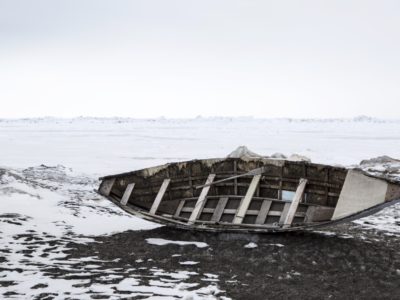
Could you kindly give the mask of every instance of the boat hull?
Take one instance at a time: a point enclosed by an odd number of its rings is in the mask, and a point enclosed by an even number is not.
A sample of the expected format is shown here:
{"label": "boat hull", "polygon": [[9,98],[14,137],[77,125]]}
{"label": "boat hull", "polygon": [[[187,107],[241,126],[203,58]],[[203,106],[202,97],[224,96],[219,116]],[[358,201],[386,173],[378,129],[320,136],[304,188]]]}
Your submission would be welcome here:
{"label": "boat hull", "polygon": [[103,177],[98,192],[127,212],[138,217],[179,229],[219,232],[281,232],[303,230],[346,222],[372,214],[387,206],[397,203],[400,198],[400,184],[379,178],[373,177],[359,170],[351,170],[339,167],[301,162],[265,159],[230,159],[197,160],[170,164],[146,169]]}

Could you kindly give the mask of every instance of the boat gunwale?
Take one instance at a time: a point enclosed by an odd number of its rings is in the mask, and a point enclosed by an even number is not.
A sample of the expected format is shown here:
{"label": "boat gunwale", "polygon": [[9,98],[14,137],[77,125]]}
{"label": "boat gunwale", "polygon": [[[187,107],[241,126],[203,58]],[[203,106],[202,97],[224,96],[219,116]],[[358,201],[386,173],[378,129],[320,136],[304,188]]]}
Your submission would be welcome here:
{"label": "boat gunwale", "polygon": [[104,180],[113,178],[117,178],[132,175],[136,175],[141,172],[152,169],[159,169],[161,170],[170,166],[171,165],[175,165],[200,162],[211,162],[215,163],[219,162],[232,160],[233,161],[238,160],[247,161],[245,162],[254,161],[252,162],[261,161],[267,163],[265,164],[271,163],[271,165],[276,165],[282,167],[287,163],[302,164],[308,166],[312,166],[322,168],[327,167],[344,171],[348,171],[350,169],[343,166],[336,166],[327,164],[315,163],[310,162],[302,160],[303,161],[294,161],[285,159],[265,158],[262,157],[258,158],[254,158],[243,157],[239,158],[214,158],[196,159],[184,161],[172,162],[164,164],[136,170],[132,171],[99,177],[99,180]]}

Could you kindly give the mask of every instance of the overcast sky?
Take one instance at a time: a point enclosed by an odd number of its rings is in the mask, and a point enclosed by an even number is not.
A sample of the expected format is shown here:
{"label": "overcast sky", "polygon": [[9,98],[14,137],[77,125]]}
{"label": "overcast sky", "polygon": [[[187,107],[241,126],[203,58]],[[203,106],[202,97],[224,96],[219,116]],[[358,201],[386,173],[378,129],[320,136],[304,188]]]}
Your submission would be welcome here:
{"label": "overcast sky", "polygon": [[333,1],[252,1],[184,0],[180,1],[152,0],[135,1],[67,0],[62,1],[0,0],[0,117],[75,116],[175,117],[216,116],[297,117],[351,117],[364,114],[379,117],[400,118],[400,1],[337,0]]}

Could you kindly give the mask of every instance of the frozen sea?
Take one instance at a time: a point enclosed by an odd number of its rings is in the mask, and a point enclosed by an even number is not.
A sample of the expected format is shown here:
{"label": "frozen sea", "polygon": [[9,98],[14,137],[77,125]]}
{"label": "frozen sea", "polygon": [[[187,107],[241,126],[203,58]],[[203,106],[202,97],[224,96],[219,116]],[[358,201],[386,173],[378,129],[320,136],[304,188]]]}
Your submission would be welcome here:
{"label": "frozen sea", "polygon": [[[240,237],[233,243],[226,237],[219,239],[214,236],[182,234],[166,230],[158,225],[127,215],[92,191],[98,186],[98,177],[171,162],[202,158],[224,157],[237,147],[243,145],[262,155],[281,153],[286,155],[297,154],[309,157],[313,162],[349,166],[357,165],[362,160],[384,155],[400,159],[400,121],[362,117],[353,119],[313,120],[235,118],[200,118],[183,120],[161,119],[140,120],[119,118],[104,119],[98,118],[0,120],[0,298],[7,299],[137,299],[211,299],[246,298],[246,287],[252,274],[250,269],[244,274],[230,274],[221,267],[212,267],[218,258],[218,264],[225,258],[213,252],[217,247],[234,247],[239,250],[231,255],[243,257],[237,262],[247,264],[244,260],[251,253],[274,252],[284,257],[290,243],[287,236],[269,237]],[[355,239],[360,243],[398,243],[400,232],[400,206],[397,205],[352,224],[348,232],[324,231],[314,233],[320,238],[305,236],[314,246],[321,237],[329,239],[333,237],[344,243]],[[305,277],[302,265],[298,270],[271,270],[265,280],[277,281],[276,295],[287,296],[283,283]],[[390,264],[393,286],[386,287],[390,296],[396,294],[400,276],[400,267],[398,259]],[[112,240],[114,244],[123,243],[120,239],[129,240],[130,249],[101,248]],[[326,295],[340,298],[340,294],[333,289]],[[275,266],[275,258],[271,258],[271,266]],[[255,282],[249,289],[258,289]],[[138,239],[137,243],[132,243],[131,239]],[[330,247],[330,239],[324,247]],[[378,171],[383,166],[375,166]]]}

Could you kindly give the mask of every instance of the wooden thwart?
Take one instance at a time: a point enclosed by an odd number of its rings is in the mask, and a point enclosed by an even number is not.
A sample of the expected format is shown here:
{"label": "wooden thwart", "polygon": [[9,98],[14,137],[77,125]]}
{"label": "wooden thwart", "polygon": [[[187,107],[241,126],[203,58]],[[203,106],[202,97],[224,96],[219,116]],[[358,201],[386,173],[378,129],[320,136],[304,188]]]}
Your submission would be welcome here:
{"label": "wooden thwart", "polygon": [[307,182],[307,179],[305,179],[301,178],[294,197],[287,212],[287,213],[283,222],[283,228],[285,228],[290,227],[292,223],[295,216],[296,211],[299,205],[304,193]]}
{"label": "wooden thwart", "polygon": [[204,207],[206,198],[208,193],[210,189],[210,185],[214,180],[216,174],[210,174],[207,179],[205,184],[197,201],[190,217],[188,221],[190,223],[194,223],[194,221],[198,219]]}
{"label": "wooden thwart", "polygon": [[132,193],[133,189],[135,185],[135,183],[131,183],[129,184],[128,184],[126,188],[122,198],[121,199],[120,203],[123,205],[127,205],[129,199]]}
{"label": "wooden thwart", "polygon": [[259,182],[261,178],[261,174],[259,174],[254,176],[252,180],[244,198],[241,202],[238,209],[233,221],[234,224],[240,224],[242,223],[251,201],[253,197]]}
{"label": "wooden thwart", "polygon": [[171,180],[169,179],[164,179],[164,180],[153,203],[149,213],[154,215],[156,212],[166,191]]}

